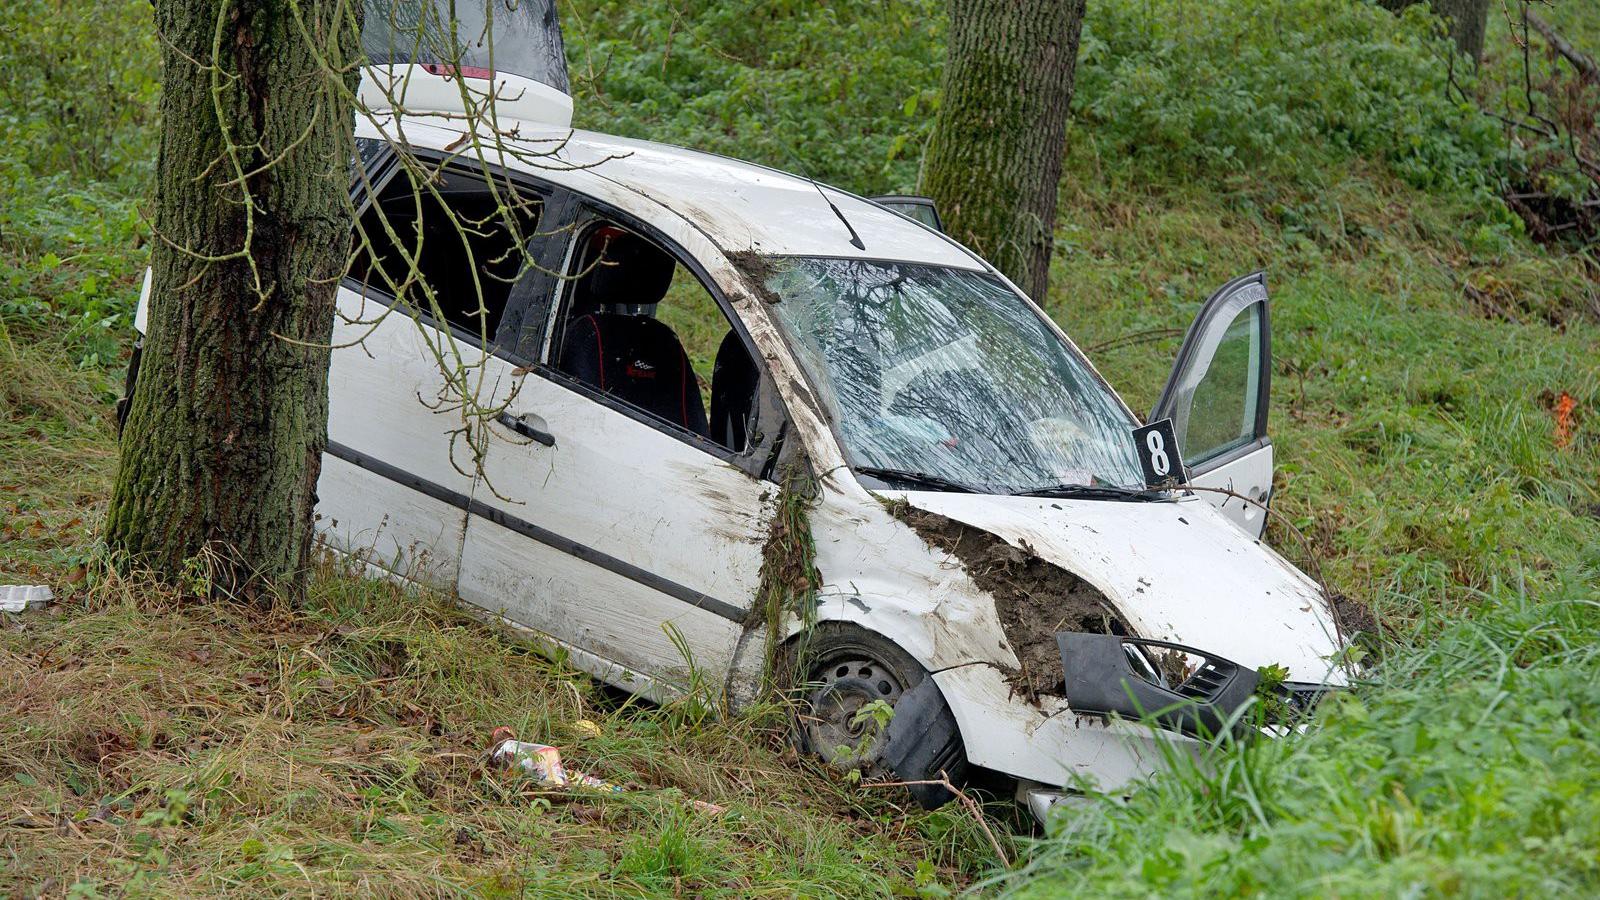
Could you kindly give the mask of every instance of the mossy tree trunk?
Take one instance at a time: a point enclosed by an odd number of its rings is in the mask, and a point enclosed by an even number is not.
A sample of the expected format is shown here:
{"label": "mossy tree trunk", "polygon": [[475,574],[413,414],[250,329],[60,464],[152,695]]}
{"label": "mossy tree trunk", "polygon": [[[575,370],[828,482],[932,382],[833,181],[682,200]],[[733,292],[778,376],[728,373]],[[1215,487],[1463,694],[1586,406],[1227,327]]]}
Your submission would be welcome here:
{"label": "mossy tree trunk", "polygon": [[258,599],[274,592],[296,596],[303,590],[312,544],[312,516],[327,423],[327,380],[336,285],[349,245],[348,168],[352,152],[354,65],[335,76],[327,68],[358,59],[359,5],[319,0],[158,0],[155,21],[162,40],[164,75],[154,221],[153,286],[142,365],[122,438],[121,460],[108,515],[106,543],[129,562],[175,580],[205,574],[212,592]]}
{"label": "mossy tree trunk", "polygon": [[987,258],[1031,296],[1043,302],[1046,291],[1066,133],[1085,0],[949,0],[948,54],[942,81],[942,100],[923,164],[920,191],[936,200],[949,234]]}
{"label": "mossy tree trunk", "polygon": [[1424,2],[1447,24],[1450,36],[1459,51],[1475,64],[1482,58],[1490,0],[1379,0],[1381,6],[1397,13],[1414,4]]}

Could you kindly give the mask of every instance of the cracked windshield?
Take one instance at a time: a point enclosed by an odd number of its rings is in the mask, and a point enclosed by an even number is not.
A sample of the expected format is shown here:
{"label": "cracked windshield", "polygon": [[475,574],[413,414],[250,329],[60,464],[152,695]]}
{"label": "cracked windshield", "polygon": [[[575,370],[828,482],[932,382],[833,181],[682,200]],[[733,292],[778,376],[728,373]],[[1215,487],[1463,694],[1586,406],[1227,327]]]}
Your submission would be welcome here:
{"label": "cracked windshield", "polygon": [[1063,485],[1140,486],[1142,479],[1129,434],[1133,423],[1117,401],[1084,364],[1015,293],[985,274],[940,267],[828,258],[776,258],[767,285],[782,299],[774,307],[816,389],[832,415],[852,466],[892,482],[994,493],[1020,493]]}

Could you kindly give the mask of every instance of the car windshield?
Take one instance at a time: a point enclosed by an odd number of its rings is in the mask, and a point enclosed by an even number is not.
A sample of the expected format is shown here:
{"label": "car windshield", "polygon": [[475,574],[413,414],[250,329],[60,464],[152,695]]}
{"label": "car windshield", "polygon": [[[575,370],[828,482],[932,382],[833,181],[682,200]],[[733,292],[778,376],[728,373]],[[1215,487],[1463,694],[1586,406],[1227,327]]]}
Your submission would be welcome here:
{"label": "car windshield", "polygon": [[1143,483],[1130,432],[1136,423],[1088,366],[1019,295],[988,274],[926,265],[830,258],[782,257],[768,260],[767,287],[778,296],[774,309],[811,381],[833,417],[852,467],[890,481],[995,493],[1022,493],[1067,485],[1137,487]]}
{"label": "car windshield", "polygon": [[[568,77],[554,0],[367,0],[361,40],[369,61],[375,64],[405,64],[445,65],[523,76],[568,93]],[[453,36],[447,26],[453,15],[456,25]]]}

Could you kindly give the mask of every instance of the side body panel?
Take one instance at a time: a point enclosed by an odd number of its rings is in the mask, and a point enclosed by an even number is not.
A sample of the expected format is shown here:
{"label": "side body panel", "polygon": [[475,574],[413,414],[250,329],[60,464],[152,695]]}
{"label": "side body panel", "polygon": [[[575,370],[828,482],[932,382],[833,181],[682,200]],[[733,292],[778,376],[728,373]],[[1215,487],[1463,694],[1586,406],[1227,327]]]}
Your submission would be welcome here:
{"label": "side body panel", "polygon": [[[481,362],[485,354],[400,312],[363,298],[356,290],[340,287],[330,377],[329,448],[318,488],[317,526],[324,540],[341,551],[357,555],[380,567],[444,591],[455,589],[467,514],[461,506],[439,498],[444,492],[468,499],[473,489],[470,461],[453,461],[451,433],[462,425],[449,400],[435,355],[453,340],[466,362]],[[374,464],[391,467],[436,487],[432,496],[374,470]]]}
{"label": "side body panel", "polygon": [[1258,537],[1263,534],[1268,514],[1263,507],[1270,503],[1274,464],[1274,450],[1270,441],[1263,441],[1244,453],[1191,475],[1190,484],[1199,487],[1220,489],[1243,495],[1255,502],[1247,502],[1226,494],[1209,491],[1200,492],[1204,498],[1215,506],[1246,534]]}
{"label": "side body panel", "polygon": [[631,672],[663,677],[681,687],[690,665],[667,628],[679,632],[696,668],[720,682],[729,665],[759,579],[761,548],[775,490],[729,464],[542,375],[512,376],[506,363],[500,383],[519,386],[507,409],[511,415],[537,415],[556,442],[550,447],[494,425],[478,500],[499,516],[473,515],[469,525],[459,593],[468,602],[618,663]]}
{"label": "side body panel", "polygon": [[[659,680],[656,692],[671,692],[690,684],[690,668],[721,685],[734,661],[759,584],[763,550],[778,487],[753,475],[708,441],[684,433],[667,433],[644,413],[602,402],[594,391],[540,365],[518,367],[493,359],[494,406],[547,434],[552,444],[526,438],[499,422],[490,426],[490,447],[468,531],[459,591],[466,601],[592,654],[597,675],[615,683],[639,683],[641,675]],[[727,266],[719,250],[681,217],[648,199],[591,176],[573,190],[641,221],[702,266]],[[523,351],[539,354],[539,335]]]}

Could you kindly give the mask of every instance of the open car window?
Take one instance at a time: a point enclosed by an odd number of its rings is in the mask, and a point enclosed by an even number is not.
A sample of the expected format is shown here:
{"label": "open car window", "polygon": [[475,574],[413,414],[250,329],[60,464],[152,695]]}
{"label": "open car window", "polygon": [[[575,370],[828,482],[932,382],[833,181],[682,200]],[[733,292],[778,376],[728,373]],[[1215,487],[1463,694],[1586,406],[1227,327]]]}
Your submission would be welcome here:
{"label": "open car window", "polygon": [[540,195],[504,178],[452,165],[434,169],[430,161],[418,159],[420,171],[401,166],[379,187],[359,216],[353,239],[355,250],[347,277],[363,290],[472,337],[494,337],[514,286],[531,268],[528,250],[537,235],[545,201]]}

